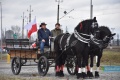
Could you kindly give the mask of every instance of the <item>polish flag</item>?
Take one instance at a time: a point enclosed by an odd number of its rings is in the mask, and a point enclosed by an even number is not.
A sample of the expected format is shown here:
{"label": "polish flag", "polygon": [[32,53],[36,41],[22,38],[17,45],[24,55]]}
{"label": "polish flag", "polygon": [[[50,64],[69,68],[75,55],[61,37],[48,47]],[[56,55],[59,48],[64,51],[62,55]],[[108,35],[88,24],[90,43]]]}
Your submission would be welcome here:
{"label": "polish flag", "polygon": [[31,34],[37,31],[37,29],[36,18],[35,18],[33,22],[31,22],[25,26],[25,29],[29,30],[28,31],[27,35],[29,39],[31,35]]}

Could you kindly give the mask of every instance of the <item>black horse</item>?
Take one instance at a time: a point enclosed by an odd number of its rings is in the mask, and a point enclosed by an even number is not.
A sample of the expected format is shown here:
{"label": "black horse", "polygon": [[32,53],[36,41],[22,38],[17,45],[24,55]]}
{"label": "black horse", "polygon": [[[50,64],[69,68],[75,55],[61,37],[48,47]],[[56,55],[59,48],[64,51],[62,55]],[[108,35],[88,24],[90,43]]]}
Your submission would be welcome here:
{"label": "black horse", "polygon": [[[63,67],[65,63],[66,58],[71,57],[72,57],[76,56],[77,60],[78,69],[77,78],[86,78],[87,76],[85,72],[85,67],[87,62],[86,62],[88,57],[89,47],[90,38],[91,33],[93,34],[97,31],[98,27],[98,23],[97,22],[96,17],[93,19],[91,19],[85,20],[81,22],[75,27],[74,32],[74,33],[70,35],[71,34],[61,34],[56,37],[54,43],[54,47],[56,55],[56,63],[55,61],[56,65],[55,67],[56,71],[56,76],[60,76],[60,77],[64,76],[63,69]],[[82,72],[81,68],[82,66],[83,70]]]}
{"label": "black horse", "polygon": [[99,57],[97,59],[96,67],[97,65],[97,70],[95,72],[95,77],[98,78],[99,76],[99,72],[100,60],[102,56],[103,50],[104,49],[108,46],[109,42],[113,39],[113,37],[115,34],[116,33],[112,34],[109,28],[104,26],[102,26],[98,28],[100,29],[98,31],[100,32],[96,32],[98,33],[91,39],[90,46],[90,53],[89,51],[90,59],[90,68],[89,70],[88,61],[87,63],[87,67],[88,69],[87,74],[91,79],[93,76],[93,71],[92,70],[93,66],[93,62],[94,56],[95,56]]}

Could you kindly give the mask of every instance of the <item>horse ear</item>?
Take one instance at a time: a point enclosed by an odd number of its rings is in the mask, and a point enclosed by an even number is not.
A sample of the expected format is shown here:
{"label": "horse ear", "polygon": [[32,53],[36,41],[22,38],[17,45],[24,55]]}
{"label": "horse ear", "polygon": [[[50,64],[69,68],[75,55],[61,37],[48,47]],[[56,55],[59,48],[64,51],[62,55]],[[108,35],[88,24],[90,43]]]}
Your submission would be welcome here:
{"label": "horse ear", "polygon": [[111,36],[115,36],[116,34],[117,33],[113,33],[112,35],[111,33]]}
{"label": "horse ear", "polygon": [[96,17],[94,17],[93,20],[95,22],[97,22]]}

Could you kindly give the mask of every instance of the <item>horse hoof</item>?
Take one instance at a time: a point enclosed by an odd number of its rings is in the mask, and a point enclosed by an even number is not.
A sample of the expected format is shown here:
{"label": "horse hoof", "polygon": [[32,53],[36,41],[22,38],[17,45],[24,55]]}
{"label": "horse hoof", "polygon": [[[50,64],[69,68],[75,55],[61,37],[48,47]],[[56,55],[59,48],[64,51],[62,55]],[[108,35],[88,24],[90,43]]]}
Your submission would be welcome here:
{"label": "horse hoof", "polygon": [[91,79],[94,77],[92,72],[88,71],[87,72],[87,76]]}
{"label": "horse hoof", "polygon": [[84,72],[82,72],[82,77],[85,79],[88,77],[86,73]]}
{"label": "horse hoof", "polygon": [[60,76],[60,72],[56,72],[55,76],[61,77]]}
{"label": "horse hoof", "polygon": [[77,74],[77,79],[82,78],[82,73],[77,73],[76,76]]}
{"label": "horse hoof", "polygon": [[87,71],[87,75],[89,78],[90,74],[90,71]]}
{"label": "horse hoof", "polygon": [[60,73],[60,77],[64,77],[64,75],[63,71],[60,71],[59,75]]}
{"label": "horse hoof", "polygon": [[95,71],[95,78],[99,78],[100,76],[99,77],[99,72],[97,71]]}
{"label": "horse hoof", "polygon": [[79,74],[78,73],[77,69],[76,71],[75,69],[75,75]]}
{"label": "horse hoof", "polygon": [[94,77],[92,72],[88,71],[87,70],[87,75],[89,78],[93,78]]}

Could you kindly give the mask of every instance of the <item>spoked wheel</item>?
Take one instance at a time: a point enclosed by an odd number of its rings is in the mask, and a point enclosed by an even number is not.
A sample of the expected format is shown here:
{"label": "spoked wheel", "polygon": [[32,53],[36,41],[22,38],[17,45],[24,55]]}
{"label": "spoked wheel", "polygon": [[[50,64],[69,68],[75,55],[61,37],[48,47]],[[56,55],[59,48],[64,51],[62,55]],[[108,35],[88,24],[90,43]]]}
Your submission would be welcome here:
{"label": "spoked wheel", "polygon": [[21,69],[21,61],[19,57],[15,57],[12,59],[11,68],[12,72],[14,75],[18,75],[20,73]]}
{"label": "spoked wheel", "polygon": [[41,56],[38,62],[38,72],[40,76],[45,76],[47,74],[49,67],[48,59],[44,56]]}
{"label": "spoked wheel", "polygon": [[69,60],[68,60],[66,65],[68,73],[71,75],[75,75],[76,73],[76,64],[74,59],[73,58],[69,58]]}

